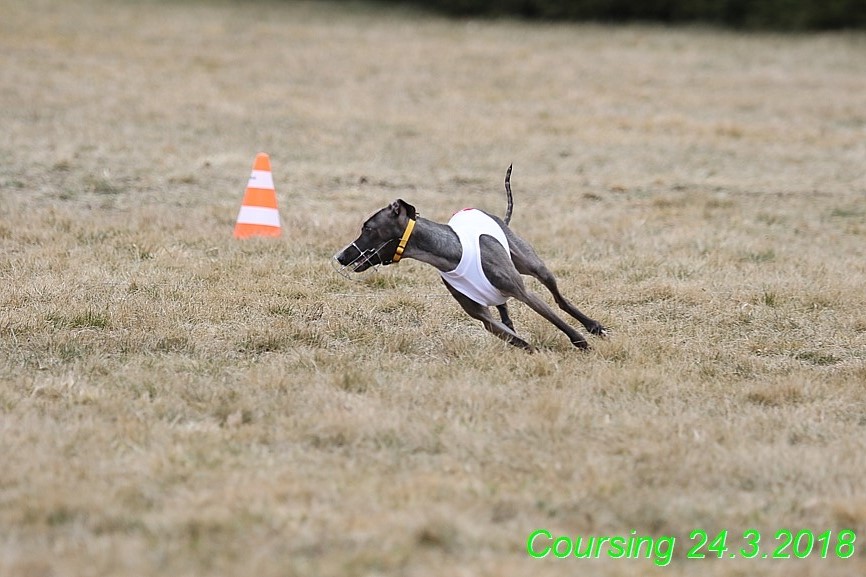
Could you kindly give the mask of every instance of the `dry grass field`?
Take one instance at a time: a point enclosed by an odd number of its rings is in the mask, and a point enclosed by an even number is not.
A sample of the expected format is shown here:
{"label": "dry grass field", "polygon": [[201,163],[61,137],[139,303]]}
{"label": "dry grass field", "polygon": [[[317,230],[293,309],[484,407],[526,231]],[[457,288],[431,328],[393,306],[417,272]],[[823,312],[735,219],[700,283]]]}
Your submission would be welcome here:
{"label": "dry grass field", "polygon": [[[705,30],[440,20],[409,11],[336,3],[0,0],[0,576],[223,576],[863,576],[866,569],[866,39],[862,33],[792,36]],[[354,283],[331,270],[330,255],[354,238],[365,215],[400,196],[426,216],[442,222],[465,205],[504,212],[502,178],[513,161],[514,227],[535,245],[579,308],[612,330],[588,352],[576,352],[561,333],[520,304],[511,307],[517,329],[540,349],[533,356],[509,347],[464,315],[428,266],[409,260]],[[652,558],[535,559],[526,554],[528,534],[543,527],[554,535],[675,537],[674,554],[665,567]],[[282,238],[236,241],[231,234],[253,158],[259,150],[270,153],[283,222]],[[761,531],[761,552],[773,553],[778,530],[833,531],[828,553],[783,560],[740,557],[747,529]],[[724,558],[687,559],[691,532],[730,533]],[[840,560],[835,537],[846,528],[858,536],[852,557]]]}

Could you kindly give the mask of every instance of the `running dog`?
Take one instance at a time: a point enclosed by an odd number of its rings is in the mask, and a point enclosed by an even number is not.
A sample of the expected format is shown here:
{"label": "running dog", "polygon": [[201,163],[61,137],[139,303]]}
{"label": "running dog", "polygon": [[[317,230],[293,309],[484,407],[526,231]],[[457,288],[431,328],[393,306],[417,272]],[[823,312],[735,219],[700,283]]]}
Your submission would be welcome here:
{"label": "running dog", "polygon": [[[456,213],[446,225],[420,217],[413,206],[400,199],[379,210],[363,223],[360,236],[333,257],[342,273],[363,271],[375,266],[396,264],[404,257],[422,261],[438,269],[448,290],[471,317],[481,321],[487,330],[510,344],[531,351],[532,347],[516,333],[508,312],[507,299],[514,298],[523,302],[566,334],[573,345],[582,349],[590,348],[587,341],[580,333],[563,320],[536,294],[526,289],[521,275],[533,275],[551,292],[558,307],[575,318],[593,335],[606,336],[606,329],[598,322],[586,316],[560,293],[556,279],[526,240],[518,236],[508,227],[514,207],[510,184],[512,166],[508,167],[505,180],[507,207],[504,220],[477,209],[465,209]],[[495,306],[499,313],[499,321],[491,313],[490,306]]]}

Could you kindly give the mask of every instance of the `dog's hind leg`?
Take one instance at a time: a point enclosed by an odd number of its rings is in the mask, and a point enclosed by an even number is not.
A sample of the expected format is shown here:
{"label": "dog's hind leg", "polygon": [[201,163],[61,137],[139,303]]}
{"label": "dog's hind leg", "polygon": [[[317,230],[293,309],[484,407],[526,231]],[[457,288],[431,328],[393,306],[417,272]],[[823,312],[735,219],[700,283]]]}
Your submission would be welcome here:
{"label": "dog's hind leg", "polygon": [[520,247],[525,250],[529,248],[528,252],[512,251],[512,259],[518,271],[522,274],[530,275],[536,278],[551,292],[557,305],[564,311],[576,319],[592,334],[600,336],[606,336],[606,329],[602,324],[590,318],[583,313],[560,293],[555,276],[538,257],[530,247]]}
{"label": "dog's hind leg", "polygon": [[560,293],[555,277],[547,268],[542,266],[543,270],[535,276],[546,286],[553,296],[556,303],[563,310],[579,321],[591,334],[603,337],[607,335],[607,331],[603,325],[597,321],[590,318],[583,313]]}
{"label": "dog's hind leg", "polygon": [[536,294],[530,291],[524,289],[523,291],[513,295],[517,299],[523,302],[566,334],[573,345],[582,349],[588,349],[589,346],[585,338],[577,331],[562,319]]}
{"label": "dog's hind leg", "polygon": [[527,305],[566,334],[573,345],[579,348],[585,349],[589,348],[585,338],[576,330],[561,318],[536,294],[526,289],[524,282],[512,259],[498,242],[489,237],[482,235],[479,242],[482,256],[482,268],[485,275],[492,285],[505,295],[513,297]]}
{"label": "dog's hind leg", "polygon": [[[503,322],[497,321],[491,314],[489,308],[473,301],[455,289],[443,279],[443,283],[469,316],[481,321],[486,330],[512,345],[532,352],[532,347],[515,333],[513,329]],[[500,311],[502,314],[502,309],[497,307]],[[507,311],[505,317],[507,318]]]}

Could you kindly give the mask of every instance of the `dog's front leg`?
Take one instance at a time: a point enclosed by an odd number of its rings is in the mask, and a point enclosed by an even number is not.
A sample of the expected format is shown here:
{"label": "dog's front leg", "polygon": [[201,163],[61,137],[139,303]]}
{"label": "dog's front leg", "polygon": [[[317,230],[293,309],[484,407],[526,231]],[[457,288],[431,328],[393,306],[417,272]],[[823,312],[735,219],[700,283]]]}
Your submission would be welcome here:
{"label": "dog's front leg", "polygon": [[[455,289],[443,279],[443,282],[450,292],[469,316],[481,321],[486,330],[512,345],[530,352],[534,351],[531,345],[522,339],[508,326],[504,322],[498,321],[491,315],[489,308],[482,305],[470,299]],[[509,320],[506,309],[505,318]],[[497,307],[501,313],[502,309]],[[503,307],[506,305],[499,305]]]}
{"label": "dog's front leg", "polygon": [[500,315],[500,318],[503,324],[505,324],[512,331],[516,333],[513,323],[511,319],[508,311],[507,304],[503,304],[496,307]]}

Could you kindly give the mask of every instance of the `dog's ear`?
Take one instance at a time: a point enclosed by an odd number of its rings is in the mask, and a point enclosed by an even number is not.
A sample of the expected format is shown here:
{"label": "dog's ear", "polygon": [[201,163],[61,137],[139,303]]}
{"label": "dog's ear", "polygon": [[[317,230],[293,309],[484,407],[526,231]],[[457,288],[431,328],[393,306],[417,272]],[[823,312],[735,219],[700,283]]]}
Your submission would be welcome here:
{"label": "dog's ear", "polygon": [[401,203],[404,202],[400,199],[394,201],[390,204],[390,208],[391,216],[395,217],[399,217],[401,210]]}
{"label": "dog's ear", "polygon": [[398,199],[391,203],[390,208],[392,216],[399,217],[401,213],[405,213],[409,219],[416,219],[416,211],[415,207],[401,199]]}

